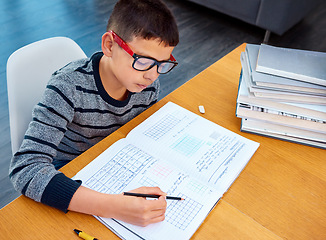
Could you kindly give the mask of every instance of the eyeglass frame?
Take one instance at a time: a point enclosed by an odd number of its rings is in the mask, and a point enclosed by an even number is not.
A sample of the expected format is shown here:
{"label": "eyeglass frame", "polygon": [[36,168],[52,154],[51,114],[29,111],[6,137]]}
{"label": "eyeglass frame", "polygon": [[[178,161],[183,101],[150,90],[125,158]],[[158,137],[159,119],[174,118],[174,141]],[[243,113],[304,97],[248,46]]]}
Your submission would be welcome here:
{"label": "eyeglass frame", "polygon": [[[117,35],[113,30],[109,30],[108,32],[112,34],[114,41],[123,49],[132,57],[134,58],[134,60],[132,66],[135,70],[140,71],[147,71],[154,67],[155,66],[157,66],[157,73],[161,74],[165,74],[170,72],[172,69],[178,65],[178,63],[171,53],[170,55],[170,59],[168,60],[159,61],[154,58],[140,55],[134,53],[124,40]],[[144,58],[149,59],[154,61],[154,64],[150,65],[149,68],[143,70],[137,69],[134,66],[136,62],[139,58]],[[173,65],[174,66],[170,68],[169,71],[162,73],[159,72],[159,66],[163,63],[172,63]]]}

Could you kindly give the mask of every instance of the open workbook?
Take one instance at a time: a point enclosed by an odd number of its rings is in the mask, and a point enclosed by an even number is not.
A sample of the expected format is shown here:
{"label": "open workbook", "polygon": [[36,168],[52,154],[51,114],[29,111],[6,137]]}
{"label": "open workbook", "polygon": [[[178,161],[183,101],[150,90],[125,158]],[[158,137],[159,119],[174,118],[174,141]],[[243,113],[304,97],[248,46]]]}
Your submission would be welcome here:
{"label": "open workbook", "polygon": [[96,217],[121,238],[126,239],[189,239],[201,224],[212,209],[238,176],[258,148],[259,144],[232,132],[171,102],[169,102],[130,132],[127,137],[116,142],[80,171],[74,178],[82,180],[84,186],[104,193],[117,194],[143,186],[158,186],[169,195],[183,197],[184,201],[167,200],[167,207],[165,221],[144,227],[140,227],[113,219]]}

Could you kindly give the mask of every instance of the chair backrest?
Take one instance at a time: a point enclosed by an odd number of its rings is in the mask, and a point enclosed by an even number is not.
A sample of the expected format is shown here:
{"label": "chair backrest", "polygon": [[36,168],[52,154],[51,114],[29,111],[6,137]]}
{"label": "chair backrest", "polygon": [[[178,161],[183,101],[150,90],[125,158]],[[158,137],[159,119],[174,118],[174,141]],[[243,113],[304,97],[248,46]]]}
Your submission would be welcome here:
{"label": "chair backrest", "polygon": [[52,73],[64,66],[70,62],[78,59],[85,58],[86,56],[82,49],[71,39],[64,37],[55,37],[32,43],[17,50],[10,56],[7,62],[7,85],[9,109],[10,128],[12,152],[14,154],[19,149],[29,124],[32,119],[32,109],[40,100]]}

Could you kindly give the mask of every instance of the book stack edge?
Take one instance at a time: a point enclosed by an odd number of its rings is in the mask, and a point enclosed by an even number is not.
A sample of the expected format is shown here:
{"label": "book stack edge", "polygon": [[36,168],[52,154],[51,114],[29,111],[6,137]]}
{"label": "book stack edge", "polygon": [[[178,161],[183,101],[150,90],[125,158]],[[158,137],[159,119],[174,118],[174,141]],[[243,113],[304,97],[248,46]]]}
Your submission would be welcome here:
{"label": "book stack edge", "polygon": [[241,59],[242,70],[240,75],[237,101],[236,116],[242,119],[241,127],[241,131],[247,132],[322,148],[326,149],[326,53],[276,47],[263,44],[259,45],[251,44],[247,44],[245,52],[241,53],[240,61]]}

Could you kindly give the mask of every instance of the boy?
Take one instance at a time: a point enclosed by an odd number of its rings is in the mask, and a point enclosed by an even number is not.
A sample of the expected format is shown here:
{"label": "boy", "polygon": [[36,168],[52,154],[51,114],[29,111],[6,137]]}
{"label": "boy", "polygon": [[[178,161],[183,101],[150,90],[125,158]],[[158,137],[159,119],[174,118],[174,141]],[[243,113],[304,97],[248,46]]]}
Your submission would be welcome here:
{"label": "boy", "polygon": [[126,196],[119,194],[107,194],[96,192],[85,187],[56,170],[95,144],[153,104],[157,101],[159,88],[158,76],[172,70],[177,64],[171,53],[179,41],[178,32],[174,17],[166,5],[159,0],[120,0],[116,5],[108,22],[107,31],[102,37],[102,52],[96,53],[89,59],[83,59],[69,64],[53,74],[42,99],[33,111],[33,120],[30,124],[20,148],[11,161],[10,170],[10,178],[17,191],[35,200],[64,211],[70,210],[95,215],[119,219],[134,224],[143,226],[164,220],[166,205],[164,194],[159,188],[142,187],[133,191],[138,192],[162,195],[157,201],[151,201],[141,198]]}

